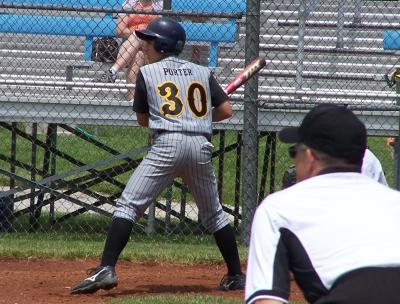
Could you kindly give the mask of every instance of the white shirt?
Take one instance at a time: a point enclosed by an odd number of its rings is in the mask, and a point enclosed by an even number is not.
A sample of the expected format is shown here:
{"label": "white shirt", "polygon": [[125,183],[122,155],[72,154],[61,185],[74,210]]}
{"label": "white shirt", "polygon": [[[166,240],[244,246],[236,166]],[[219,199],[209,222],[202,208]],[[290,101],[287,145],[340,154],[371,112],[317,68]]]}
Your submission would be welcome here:
{"label": "white shirt", "polygon": [[398,234],[400,230],[400,192],[386,187],[359,173],[347,172],[345,173],[328,173],[313,177],[298,183],[282,191],[276,192],[266,197],[257,210],[253,221],[247,270],[245,297],[248,304],[261,299],[273,299],[286,303],[289,297],[289,263],[291,264],[293,273],[299,277],[306,290],[304,294],[307,300],[318,299],[322,294],[327,293],[337,278],[351,270],[369,266],[400,266],[400,243]]}
{"label": "white shirt", "polygon": [[[122,7],[128,10],[133,8],[137,6],[141,2],[138,0],[125,0]],[[152,3],[153,9],[157,11],[159,11],[163,9],[163,0],[153,0]]]}
{"label": "white shirt", "polygon": [[364,174],[368,176],[382,184],[388,186],[381,164],[377,157],[368,149],[366,149],[365,154],[363,159],[363,163],[361,171]]}

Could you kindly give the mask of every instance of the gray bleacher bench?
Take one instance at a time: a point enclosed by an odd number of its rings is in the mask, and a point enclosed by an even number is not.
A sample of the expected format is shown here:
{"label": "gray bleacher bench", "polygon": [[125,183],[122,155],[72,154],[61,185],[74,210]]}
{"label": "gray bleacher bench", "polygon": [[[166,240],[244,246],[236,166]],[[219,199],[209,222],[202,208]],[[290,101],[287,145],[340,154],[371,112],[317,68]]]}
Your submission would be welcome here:
{"label": "gray bleacher bench", "polygon": [[[33,14],[26,14],[6,13],[0,14],[0,33],[31,34],[76,36],[85,37],[85,49],[83,57],[84,61],[91,61],[93,39],[97,37],[116,37],[116,26],[117,20],[112,12],[121,11],[123,0],[7,0],[0,2],[0,7],[36,9]],[[218,14],[225,17],[223,21],[192,22],[185,20],[180,22],[186,31],[187,41],[210,42],[208,67],[217,67],[219,43],[232,43],[236,41],[238,36],[238,22],[246,8],[246,0],[172,0],[171,9],[172,13],[187,13],[189,17],[201,14]],[[54,16],[54,14],[38,14],[38,9],[50,11],[58,8],[65,11],[83,10],[99,12],[99,16],[93,17],[69,16]]]}

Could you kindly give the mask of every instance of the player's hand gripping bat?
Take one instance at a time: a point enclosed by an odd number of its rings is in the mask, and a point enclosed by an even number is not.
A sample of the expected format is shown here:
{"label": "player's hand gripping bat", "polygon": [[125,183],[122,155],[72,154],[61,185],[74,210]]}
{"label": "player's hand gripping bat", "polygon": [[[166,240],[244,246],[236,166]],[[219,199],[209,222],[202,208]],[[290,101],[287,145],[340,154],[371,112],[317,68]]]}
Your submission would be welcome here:
{"label": "player's hand gripping bat", "polygon": [[230,94],[246,82],[263,68],[266,64],[266,60],[263,58],[257,58],[244,68],[244,70],[237,75],[233,81],[229,83],[227,87],[225,89],[225,93]]}

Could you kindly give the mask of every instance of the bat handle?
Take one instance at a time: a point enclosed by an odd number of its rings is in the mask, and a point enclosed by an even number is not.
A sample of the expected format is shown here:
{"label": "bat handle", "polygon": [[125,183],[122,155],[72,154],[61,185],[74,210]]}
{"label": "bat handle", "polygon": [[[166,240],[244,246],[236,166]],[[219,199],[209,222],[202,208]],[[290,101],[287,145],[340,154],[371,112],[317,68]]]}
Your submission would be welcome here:
{"label": "bat handle", "polygon": [[234,84],[233,82],[229,84],[224,90],[226,94],[229,94],[234,91],[235,87],[235,82]]}
{"label": "bat handle", "polygon": [[228,94],[229,94],[236,90],[241,84],[241,79],[235,79],[235,80],[228,84],[229,85],[225,88],[225,92]]}

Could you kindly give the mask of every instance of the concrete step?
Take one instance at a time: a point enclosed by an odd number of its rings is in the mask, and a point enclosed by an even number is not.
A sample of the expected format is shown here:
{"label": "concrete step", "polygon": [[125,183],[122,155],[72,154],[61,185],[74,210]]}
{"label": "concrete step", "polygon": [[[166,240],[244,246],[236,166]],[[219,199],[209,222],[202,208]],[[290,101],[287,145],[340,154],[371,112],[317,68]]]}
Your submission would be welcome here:
{"label": "concrete step", "polygon": [[[344,46],[355,48],[360,47],[372,47],[378,49],[383,49],[383,38],[354,38],[344,37],[343,42]],[[275,35],[262,34],[260,37],[260,43],[264,43],[289,44],[298,44],[300,38],[296,35]],[[308,46],[335,47],[338,40],[333,36],[329,37],[313,36],[304,36],[304,45]]]}
{"label": "concrete step", "polygon": [[[269,87],[261,86],[259,89],[259,97],[260,103],[269,106],[274,103],[279,104],[292,104],[300,106],[303,104],[327,102],[333,102],[341,104],[363,106],[373,106],[376,108],[387,109],[392,107],[396,104],[395,98],[391,98],[383,97],[383,95],[394,95],[390,93],[382,93],[378,94],[373,91],[349,90],[351,91],[337,90],[311,89],[307,87],[303,87],[302,91],[310,93],[300,96],[290,96],[283,94],[279,96],[269,93],[270,91],[281,92],[288,92],[293,91],[293,88],[285,87]],[[366,96],[362,102],[353,96],[358,94]],[[322,94],[320,96],[316,96],[317,91]],[[346,93],[350,94],[347,97],[343,97]]]}
{"label": "concrete step", "polygon": [[[91,89],[77,88],[73,88],[69,91],[67,88],[61,87],[56,89],[53,87],[36,86],[22,85],[8,85],[0,84],[0,90],[6,94],[10,96],[28,96],[39,95],[58,96],[62,93],[70,97],[75,97],[79,95],[84,96],[90,95],[95,96],[100,90],[95,88]],[[110,94],[116,93],[112,90],[110,90]]]}
{"label": "concrete step", "polygon": [[[400,9],[398,6],[384,14],[380,11],[379,13],[367,11],[361,11],[357,16],[362,23],[367,22],[387,22],[398,23],[398,13],[400,13]],[[263,24],[263,21],[268,20],[275,20],[274,19],[283,21],[286,20],[298,20],[300,15],[298,9],[294,9],[282,10],[277,10],[269,9],[261,10],[260,22]],[[332,10],[311,10],[307,16],[307,21],[325,21],[332,20],[336,21],[338,17],[337,7],[332,7]],[[348,8],[344,12],[342,16],[343,20],[351,23],[354,19],[354,8]]]}
{"label": "concrete step", "polygon": [[[5,67],[9,67],[11,68],[16,67],[28,69],[48,69],[49,71],[54,70],[60,70],[65,71],[68,66],[80,67],[84,70],[89,70],[96,71],[103,67],[101,63],[91,61],[73,60],[68,59],[64,58],[55,59],[49,58],[40,58],[18,57],[9,56],[7,57],[2,57],[0,60],[0,66]],[[44,57],[47,54],[43,54]],[[18,65],[15,64],[18,62]]]}
{"label": "concrete step", "polygon": [[[13,90],[9,87],[8,89],[4,90],[3,96],[15,100],[20,100],[31,97],[34,98],[53,98],[57,100],[59,99],[80,100],[93,100],[94,103],[97,100],[102,100],[102,102],[107,103],[108,101],[119,100],[127,100],[127,94],[126,90],[115,90],[106,89],[108,90],[94,89],[84,89],[80,88],[78,89],[74,88],[70,90],[63,88],[57,88],[57,91],[53,88],[33,87],[23,86],[24,92],[21,92],[21,86],[19,91],[17,90]],[[4,88],[1,85],[0,88]]]}
{"label": "concrete step", "polygon": [[[348,63],[363,64],[367,63],[371,65],[385,65],[392,66],[398,64],[400,55],[395,52],[376,50],[376,54],[369,49],[362,50],[360,49],[350,49],[344,48],[340,49],[334,48],[312,48],[307,45],[304,55],[304,60],[322,62],[331,62],[334,60],[339,63]],[[265,57],[270,60],[293,60],[297,61],[298,57],[297,45],[273,44],[260,44],[260,55]],[[235,67],[244,65],[244,56],[237,56],[225,50],[220,51],[219,65],[224,66]]]}
{"label": "concrete step", "polygon": [[[63,62],[43,60],[36,60],[32,61],[28,59],[24,59],[19,61],[1,60],[0,62],[1,74],[11,76],[11,75],[22,76],[30,75],[44,78],[53,77],[60,79],[67,80],[70,74],[74,79],[78,78],[87,79],[93,79],[97,77],[100,77],[107,66],[101,66],[100,64],[91,62],[68,62],[70,61]],[[126,74],[122,71],[118,73],[118,78],[124,79]],[[72,70],[68,70],[70,66]]]}
{"label": "concrete step", "polygon": [[[343,46],[349,48],[371,48],[383,50],[383,32],[380,32],[375,35],[359,35],[356,33],[353,35],[350,34],[341,36],[341,42]],[[276,33],[271,30],[269,32],[261,33],[259,36],[259,44],[280,44],[297,45],[299,41],[298,33],[294,31],[290,32],[285,32],[281,31]],[[336,47],[338,40],[335,33],[320,35],[314,33],[306,33],[304,40],[305,46]],[[233,47],[243,51],[245,44],[245,33],[240,33],[238,43]]]}
{"label": "concrete step", "polygon": [[[65,83],[66,81],[65,76],[61,76],[37,75],[32,75],[26,74],[28,75],[4,74],[0,74],[0,85],[4,85],[7,89],[9,82],[9,86],[12,87],[14,86],[14,83],[22,82],[21,85],[25,85],[24,82],[28,83],[33,83],[32,87],[48,87],[48,83],[52,84],[55,83]],[[84,84],[88,84],[93,87],[103,87],[101,83],[97,83],[93,81],[93,78],[89,77],[75,77],[70,81]],[[125,87],[126,82],[124,79],[118,78],[115,83],[115,87]],[[107,83],[104,87],[108,89],[112,89],[114,84]]]}
{"label": "concrete step", "polygon": [[[344,37],[352,37],[361,39],[363,38],[368,39],[372,38],[379,39],[383,39],[384,30],[380,29],[351,28],[344,28],[341,34]],[[265,34],[278,35],[289,35],[298,36],[299,31],[298,26],[281,26],[276,22],[271,22],[269,21],[262,26],[266,28],[262,30],[261,35]],[[315,27],[306,27],[304,31],[306,36],[335,37],[337,36],[337,31],[336,27],[323,27],[319,28]],[[240,30],[240,34],[245,35],[245,28]]]}
{"label": "concrete step", "polygon": [[[380,92],[392,92],[393,90],[388,87],[384,81],[365,81],[344,79],[332,78],[327,77],[323,79],[321,78],[316,78],[303,78],[302,87],[306,87],[315,90],[319,89],[336,90],[364,90]],[[259,79],[260,84],[266,86],[286,87],[295,88],[299,86],[299,84],[296,80],[293,72],[289,77],[277,76],[275,71],[267,71],[260,74]]]}
{"label": "concrete step", "polygon": [[[391,51],[385,50],[379,47],[347,47],[339,48],[335,46],[328,46],[306,45],[304,48],[304,52],[305,56],[312,55],[333,56],[337,56],[345,58],[354,58],[355,60],[359,60],[363,58],[377,58],[383,62],[386,60],[390,60],[394,58],[399,58],[399,55],[397,51]],[[259,46],[262,51],[269,53],[290,53],[297,54],[299,48],[297,44],[279,43],[261,43]]]}
{"label": "concrete step", "polygon": [[[384,74],[393,68],[394,64],[382,64],[379,62],[371,62],[365,63],[365,61],[355,62],[350,60],[346,61],[342,61],[335,57],[325,58],[320,58],[320,62],[315,59],[311,60],[306,57],[303,62],[303,67],[304,71],[311,71],[338,72],[338,73],[342,72],[366,74]],[[266,55],[267,63],[266,68],[280,70],[295,70],[298,64],[294,57],[292,61],[288,58],[280,58],[274,57],[270,54]],[[244,63],[239,60],[234,60],[227,64],[231,65],[233,69],[244,69]],[[221,65],[224,63],[221,60]]]}
{"label": "concrete step", "polygon": [[42,51],[61,52],[77,52],[84,53],[84,48],[83,43],[79,42],[68,44],[58,44],[49,42],[45,43],[41,42],[42,43],[36,43],[31,41],[25,42],[20,40],[19,37],[14,37],[13,39],[5,38],[1,37],[0,44],[0,49],[5,50],[26,50],[37,51],[44,52]]}
{"label": "concrete step", "polygon": [[[322,64],[329,63],[327,64],[335,63],[339,65],[352,65],[360,67],[360,68],[364,66],[369,67],[376,67],[380,70],[380,66],[392,66],[399,61],[396,56],[366,56],[361,54],[357,55],[347,54],[324,53],[320,54],[316,53],[310,53],[306,52],[304,55],[304,61],[309,62],[321,62]],[[297,63],[298,56],[297,52],[287,53],[289,52],[268,52],[264,55],[270,60],[281,60],[279,61],[287,60],[296,61]]]}
{"label": "concrete step", "polygon": [[[395,13],[399,11],[399,7],[396,1],[361,1],[361,12],[375,13],[380,15],[389,14]],[[261,7],[261,11],[266,10],[292,11],[297,11],[301,2],[299,1],[283,0],[285,1],[269,1],[261,2],[260,9]],[[329,0],[322,1],[313,1],[317,3],[314,7],[313,11],[320,12],[333,12],[337,11],[337,1]],[[355,6],[354,1],[350,0],[341,1],[341,5],[343,5],[344,10],[348,12],[354,12]]]}
{"label": "concrete step", "polygon": [[13,58],[16,60],[24,58],[35,59],[59,60],[66,60],[81,61],[83,60],[83,56],[82,52],[78,51],[72,52],[64,51],[60,52],[56,51],[45,51],[29,50],[31,49],[25,50],[20,50],[0,49],[0,58]]}
{"label": "concrete step", "polygon": [[83,45],[85,40],[83,37],[73,36],[49,35],[20,34],[8,33],[0,33],[0,41],[5,42],[3,41],[12,42],[25,43],[35,45],[48,45],[50,46],[55,45],[66,48],[67,47],[75,47],[79,45]]}

